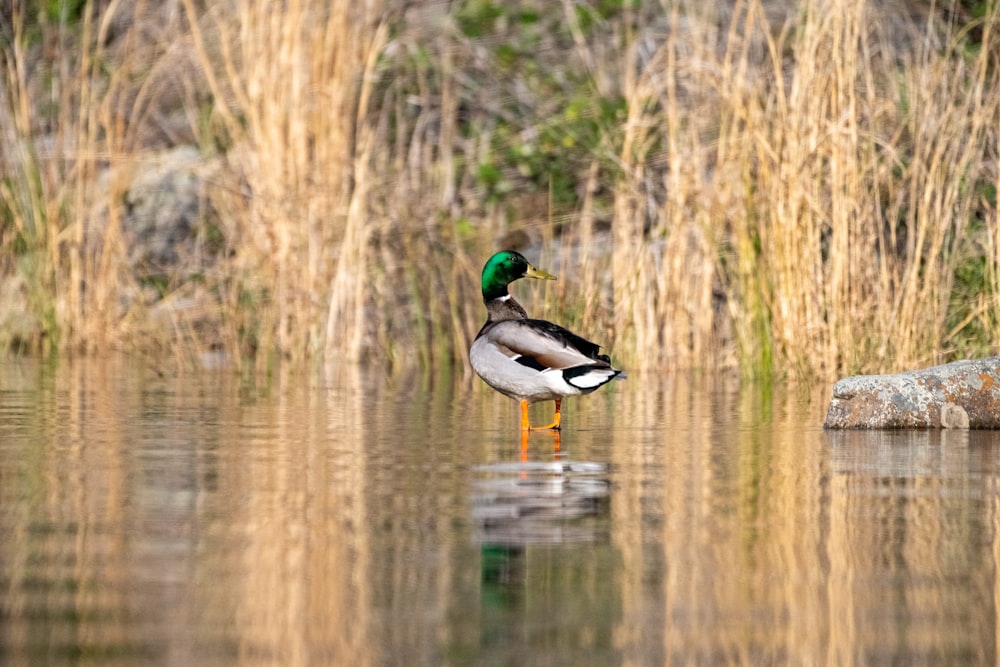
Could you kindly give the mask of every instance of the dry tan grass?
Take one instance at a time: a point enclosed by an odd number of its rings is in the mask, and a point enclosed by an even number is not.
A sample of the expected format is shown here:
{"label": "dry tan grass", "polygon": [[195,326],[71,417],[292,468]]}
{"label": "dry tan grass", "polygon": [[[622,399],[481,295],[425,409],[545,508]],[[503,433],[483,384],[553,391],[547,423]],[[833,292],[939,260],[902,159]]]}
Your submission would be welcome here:
{"label": "dry tan grass", "polygon": [[[324,365],[375,359],[394,366],[460,365],[483,316],[477,286],[481,264],[502,243],[528,244],[538,265],[558,268],[563,281],[543,286],[517,286],[534,314],[562,321],[605,344],[625,367],[740,369],[749,376],[782,373],[804,378],[930,363],[954,354],[995,349],[1000,271],[996,210],[999,99],[997,7],[980,19],[946,24],[946,16],[902,3],[886,6],[855,0],[782,4],[750,0],[723,7],[698,2],[626,4],[593,28],[572,2],[559,5],[553,18],[563,31],[529,44],[512,15],[476,37],[460,26],[471,4],[400,7],[390,2],[211,3],[181,0],[170,33],[156,50],[143,49],[142,3],[123,24],[123,6],[85,6],[79,25],[36,24],[24,3],[15,3],[3,52],[4,104],[0,116],[3,273],[22,276],[41,332],[23,347],[89,350],[149,346],[187,358],[207,347],[223,347],[238,364],[268,368],[277,358]],[[185,78],[181,103],[200,146],[221,152],[225,163],[209,194],[228,248],[202,287],[174,280],[163,300],[216,299],[217,309],[171,310],[171,326],[157,332],[125,261],[120,202],[129,185],[129,168],[145,151],[139,120],[151,117],[160,89],[148,82],[169,53],[193,50],[199,75]],[[622,101],[619,120],[595,122],[596,139],[571,108],[586,98]],[[555,136],[573,158],[553,153],[546,186],[524,171]],[[36,28],[62,47],[47,61],[30,32]],[[514,68],[503,58],[520,38],[529,45]],[[554,6],[526,1],[517,7],[543,14]],[[979,273],[955,285],[957,271],[970,265]],[[577,184],[570,205],[557,177]],[[58,111],[54,123],[39,122],[48,104]],[[486,182],[481,165],[500,167]],[[523,161],[504,167],[505,151]],[[590,154],[572,153],[586,138]]]}
{"label": "dry tan grass", "polygon": [[[803,6],[801,21],[776,32],[758,1],[736,5],[721,58],[714,53],[716,24],[694,14],[673,13],[670,33],[625,92],[631,108],[623,157],[629,174],[616,198],[615,274],[625,276],[616,298],[619,330],[634,330],[634,349],[644,358],[687,350],[696,364],[717,353],[710,317],[693,318],[712,312],[710,281],[699,278],[716,272],[722,281],[738,356],[750,374],[780,369],[801,377],[853,370],[873,371],[940,360],[954,272],[970,239],[967,226],[982,209],[972,185],[996,179],[997,103],[997,78],[988,47],[970,55],[959,38],[940,46],[931,30],[913,35],[914,48],[900,53],[885,32],[885,17],[864,1]],[[628,154],[650,136],[666,136],[665,196],[659,210],[642,210],[648,194],[641,186],[649,153]],[[644,218],[662,227],[666,242],[659,251],[639,227]],[[982,24],[984,45],[995,41],[995,13]],[[674,330],[690,334],[687,341],[656,339]],[[996,230],[995,209],[988,209],[984,229]]]}
{"label": "dry tan grass", "polygon": [[[3,250],[13,256],[13,272],[23,271],[31,306],[42,322],[36,341],[18,341],[27,347],[95,352],[118,341],[123,320],[116,304],[120,294],[129,287],[130,277],[121,271],[120,204],[123,192],[119,166],[137,158],[125,148],[129,137],[121,116],[127,114],[126,92],[133,70],[126,64],[105,74],[104,49],[111,18],[86,11],[79,27],[55,26],[46,36],[53,55],[30,52],[31,40],[26,34],[26,4],[16,2],[10,11],[9,40],[4,54],[5,96],[0,123],[3,127],[3,200],[6,211]],[[98,186],[100,169],[107,168],[107,187]],[[58,80],[59,84],[44,90],[44,76]]]}
{"label": "dry tan grass", "polygon": [[[246,324],[259,332],[257,360],[267,363],[270,351],[294,360],[337,355],[352,361],[361,359],[370,234],[374,226],[368,218],[372,154],[376,150],[375,129],[368,124],[375,63],[386,42],[388,26],[380,17],[380,2],[332,3],[302,1],[275,5],[248,2],[217,6],[203,16],[191,0],[182,1],[192,32],[192,38],[227,135],[239,146],[231,155],[232,177],[251,193],[247,201],[228,199],[232,233],[244,242],[236,247],[254,280],[267,295],[259,310],[260,320]],[[240,318],[239,304],[233,304],[232,314]]]}

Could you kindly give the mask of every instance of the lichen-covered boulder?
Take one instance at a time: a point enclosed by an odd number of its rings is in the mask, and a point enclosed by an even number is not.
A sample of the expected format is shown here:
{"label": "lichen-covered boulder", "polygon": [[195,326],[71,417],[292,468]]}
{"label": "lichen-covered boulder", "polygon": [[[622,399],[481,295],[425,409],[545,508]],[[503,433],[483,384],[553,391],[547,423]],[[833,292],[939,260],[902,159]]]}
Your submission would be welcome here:
{"label": "lichen-covered boulder", "polygon": [[191,254],[195,239],[194,231],[205,213],[204,183],[206,176],[206,162],[197,149],[191,146],[181,146],[149,157],[137,164],[128,189],[124,196],[125,212],[123,226],[129,246],[129,257],[135,271],[142,277],[176,271],[184,255]]}
{"label": "lichen-covered boulder", "polygon": [[924,428],[1000,429],[1000,356],[985,359],[959,361],[939,366],[889,375],[850,376],[835,383],[824,427],[832,429],[889,429]]}

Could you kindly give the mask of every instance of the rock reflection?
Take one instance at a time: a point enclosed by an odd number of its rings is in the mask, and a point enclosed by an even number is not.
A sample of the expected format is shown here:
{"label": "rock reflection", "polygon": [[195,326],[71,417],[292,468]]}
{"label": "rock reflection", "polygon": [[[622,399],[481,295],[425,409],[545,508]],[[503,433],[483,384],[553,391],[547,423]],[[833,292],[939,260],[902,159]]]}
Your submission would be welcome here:
{"label": "rock reflection", "polygon": [[[938,664],[995,664],[996,615],[969,612],[995,608],[997,586],[989,552],[998,553],[997,505],[994,500],[997,486],[997,441],[995,433],[980,431],[901,430],[897,431],[826,431],[830,449],[831,488],[829,505],[830,529],[827,536],[830,552],[849,556],[831,560],[828,591],[832,604],[851,613],[830,616],[831,635],[845,640],[836,643],[833,655],[837,664],[889,662],[901,663],[934,662]],[[888,648],[883,643],[886,625],[891,627],[898,645]],[[954,619],[962,619],[950,628],[945,642],[940,631]]]}

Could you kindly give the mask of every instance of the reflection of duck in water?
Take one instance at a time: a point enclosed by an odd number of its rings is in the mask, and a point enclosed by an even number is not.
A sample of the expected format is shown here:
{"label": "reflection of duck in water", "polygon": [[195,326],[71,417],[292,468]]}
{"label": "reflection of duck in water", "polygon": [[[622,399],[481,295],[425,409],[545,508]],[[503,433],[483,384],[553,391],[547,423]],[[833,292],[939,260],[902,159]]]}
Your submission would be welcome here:
{"label": "reflection of duck in water", "polygon": [[517,546],[536,544],[603,542],[609,539],[611,483],[607,463],[557,460],[550,462],[515,462],[484,465],[475,469],[476,477],[472,482],[471,514],[474,523],[473,540],[482,544]]}
{"label": "reflection of duck in water", "polygon": [[[623,372],[613,368],[607,355],[599,354],[599,346],[551,322],[528,318],[525,309],[508,293],[508,284],[520,278],[556,279],[552,275],[532,267],[521,254],[513,251],[503,251],[493,255],[485,264],[482,274],[482,292],[488,315],[487,320],[471,346],[470,360],[477,373],[490,387],[520,402],[522,431],[560,429],[561,400],[565,397],[590,393],[612,379],[625,379]],[[548,400],[555,401],[554,421],[545,427],[531,427],[528,418],[528,404]]]}

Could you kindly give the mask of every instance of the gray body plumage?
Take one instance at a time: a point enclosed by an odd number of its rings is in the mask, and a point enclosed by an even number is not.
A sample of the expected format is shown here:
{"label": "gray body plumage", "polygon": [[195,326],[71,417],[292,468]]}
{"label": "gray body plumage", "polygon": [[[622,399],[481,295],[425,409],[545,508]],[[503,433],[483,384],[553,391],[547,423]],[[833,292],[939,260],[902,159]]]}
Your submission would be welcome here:
{"label": "gray body plumage", "polygon": [[622,371],[613,368],[607,356],[599,354],[599,346],[586,340],[559,326],[543,320],[529,319],[523,308],[508,294],[485,302],[489,317],[470,348],[470,360],[475,371],[489,386],[514,399],[535,402],[589,393],[615,378],[625,379]]}

